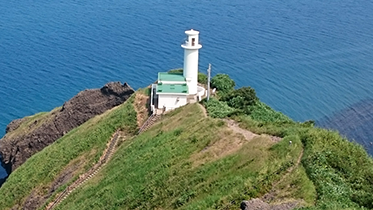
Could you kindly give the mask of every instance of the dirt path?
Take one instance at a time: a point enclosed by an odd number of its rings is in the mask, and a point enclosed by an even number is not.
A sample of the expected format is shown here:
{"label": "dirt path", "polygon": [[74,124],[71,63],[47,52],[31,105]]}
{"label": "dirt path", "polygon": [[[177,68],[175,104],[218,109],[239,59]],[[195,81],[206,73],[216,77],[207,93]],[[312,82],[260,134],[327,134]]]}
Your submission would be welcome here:
{"label": "dirt path", "polygon": [[229,119],[224,119],[225,122],[227,122],[229,128],[231,128],[235,133],[239,133],[243,135],[248,141],[252,140],[254,137],[259,136],[268,136],[272,141],[277,143],[278,142],[282,140],[282,138],[280,137],[263,134],[260,135],[252,132],[248,130],[240,128],[238,123],[233,120]]}
{"label": "dirt path", "polygon": [[[252,132],[248,130],[240,128],[238,124],[238,123],[233,120],[227,119],[223,120],[226,122],[227,122],[229,128],[233,130],[235,133],[239,133],[243,135],[246,139],[247,140],[252,140],[254,137],[259,136],[259,135]],[[299,156],[298,157],[296,164],[289,168],[287,170],[286,174],[277,182],[273,185],[272,189],[282,182],[288,175],[292,173],[295,168],[297,168],[300,163],[303,156],[304,149],[303,151],[303,148]],[[277,142],[281,140],[281,137],[271,136],[270,137],[272,140]]]}
{"label": "dirt path", "polygon": [[302,149],[295,165],[291,167],[287,170],[286,174],[283,175],[280,180],[273,184],[271,191],[266,194],[260,198],[255,198],[248,201],[243,201],[241,204],[241,209],[244,210],[254,209],[261,210],[291,210],[295,208],[300,208],[299,204],[303,201],[299,200],[291,201],[278,204],[268,204],[276,198],[276,191],[275,187],[278,185],[288,177],[294,170],[294,169],[298,167],[302,159],[304,150]]}
{"label": "dirt path", "polygon": [[300,163],[303,156],[304,151],[303,147],[302,150],[299,156],[298,157],[296,164],[289,168],[287,170],[286,174],[281,177],[281,179],[274,184],[273,184],[271,192],[272,191],[273,191],[275,187],[287,178],[294,170],[294,169],[298,167]]}
{"label": "dirt path", "polygon": [[238,124],[238,123],[233,120],[227,119],[223,120],[226,122],[227,122],[228,127],[233,130],[233,132],[241,134],[245,137],[245,139],[249,141],[253,139],[254,137],[259,136],[259,135],[252,132],[248,130],[240,128]]}
{"label": "dirt path", "polygon": [[137,123],[138,127],[141,127],[146,120],[147,120],[148,116],[148,108],[147,110],[146,105],[148,102],[149,98],[150,97],[140,93],[136,93],[135,98],[134,104],[134,108],[137,114]]}
{"label": "dirt path", "polygon": [[[288,168],[286,173],[281,177],[279,181],[278,181],[272,185],[272,189],[266,194],[260,198],[252,199],[248,201],[243,201],[241,205],[241,209],[248,209],[269,210],[289,210],[293,209],[297,207],[301,201],[294,201],[278,204],[273,205],[268,203],[276,198],[276,190],[275,188],[287,178],[299,165],[303,156],[303,149],[302,149],[295,164],[292,167]],[[249,141],[256,137],[260,135],[254,133],[248,130],[240,128],[238,123],[233,120],[226,119],[223,121],[227,122],[228,127],[234,132],[241,134],[245,137],[245,139]],[[275,136],[270,136],[269,136],[273,142],[278,142],[282,140],[282,138]]]}

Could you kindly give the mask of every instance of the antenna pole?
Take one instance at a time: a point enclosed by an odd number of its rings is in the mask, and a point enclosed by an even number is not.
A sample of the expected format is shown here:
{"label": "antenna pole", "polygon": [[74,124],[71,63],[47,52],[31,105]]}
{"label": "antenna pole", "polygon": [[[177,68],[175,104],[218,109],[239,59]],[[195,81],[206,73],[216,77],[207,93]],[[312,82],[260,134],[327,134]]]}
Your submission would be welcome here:
{"label": "antenna pole", "polygon": [[207,89],[208,87],[207,94],[207,101],[209,101],[210,95],[210,87],[211,73],[211,65],[210,63],[207,71],[208,75],[208,80]]}

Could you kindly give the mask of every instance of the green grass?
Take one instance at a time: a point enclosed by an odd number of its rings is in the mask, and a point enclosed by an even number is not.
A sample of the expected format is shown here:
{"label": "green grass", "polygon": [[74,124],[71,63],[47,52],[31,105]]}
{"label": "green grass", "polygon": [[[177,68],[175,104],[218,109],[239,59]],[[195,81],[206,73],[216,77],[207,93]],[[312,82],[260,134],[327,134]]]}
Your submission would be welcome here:
{"label": "green grass", "polygon": [[42,195],[48,193],[46,189],[49,187],[54,180],[68,164],[78,159],[82,156],[87,155],[83,165],[83,169],[93,165],[98,159],[106,147],[107,142],[115,131],[120,128],[129,133],[134,133],[136,129],[136,114],[132,106],[133,97],[124,104],[107,112],[102,115],[93,118],[77,128],[72,130],[66,135],[30,158],[22,165],[11,174],[0,190],[1,197],[0,202],[1,209],[9,209],[15,205],[22,205],[25,199],[32,191]]}
{"label": "green grass", "polygon": [[280,112],[278,112],[274,110],[263,102],[257,101],[254,106],[250,106],[250,117],[254,120],[263,123],[270,123],[268,122],[275,123],[291,123],[292,121],[289,117]]}
{"label": "green grass", "polygon": [[288,201],[296,200],[301,200],[301,205],[306,206],[314,206],[315,202],[317,199],[317,193],[314,185],[312,181],[307,177],[307,173],[302,165],[298,166],[288,177],[276,187],[278,192],[276,200],[290,200]]}
{"label": "green grass", "polygon": [[[260,108],[249,115],[245,115],[235,116],[235,119],[241,123],[241,126],[257,133],[264,133],[284,137],[295,136],[302,141],[305,152],[302,161],[302,165],[308,177],[313,182],[314,188],[304,182],[296,184],[296,186],[305,185],[310,190],[304,194],[312,195],[312,187],[316,191],[317,197],[314,205],[306,209],[356,209],[373,208],[373,160],[367,153],[362,146],[350,142],[342,137],[336,132],[314,127],[309,122],[303,123],[293,122],[272,111],[266,109]],[[312,196],[306,196],[305,200],[312,200]],[[296,193],[290,195],[296,197]],[[255,112],[263,113],[259,115]]]}
{"label": "green grass", "polygon": [[373,160],[361,146],[342,138],[338,133],[321,129],[314,128],[301,135],[302,140],[305,146],[305,156],[303,163],[308,175],[315,185],[318,195],[317,205],[316,208],[325,209],[359,209],[363,207],[370,209],[373,208]]}
{"label": "green grass", "polygon": [[[100,172],[97,176],[80,189],[71,194],[57,209],[237,209],[242,200],[262,195],[270,190],[272,183],[278,180],[296,160],[302,147],[300,140],[294,142],[292,147],[280,144],[276,145],[267,137],[258,137],[249,142],[243,141],[241,136],[231,132],[221,120],[203,117],[203,114],[197,104],[193,104],[169,114],[150,130],[131,140],[124,142],[112,159]],[[219,154],[219,145],[233,139],[237,141],[242,141],[243,145],[239,147],[230,154]]]}
{"label": "green grass", "polygon": [[146,96],[150,96],[151,94],[151,86],[149,86],[144,88],[140,88],[135,92],[142,94]]}
{"label": "green grass", "polygon": [[[231,107],[226,103],[214,99],[207,106],[208,115],[218,118],[230,116],[238,122],[240,126],[257,134],[268,134],[283,138],[277,144],[265,135],[259,135],[248,142],[243,135],[233,132],[223,120],[204,116],[199,106],[194,104],[179,108],[167,114],[148,131],[123,142],[113,157],[97,175],[80,188],[75,191],[56,208],[59,209],[238,209],[241,201],[260,197],[271,190],[276,191],[276,199],[272,202],[300,201],[304,209],[373,209],[373,160],[362,147],[343,138],[336,132],[314,127],[312,122],[295,122],[261,102],[251,105],[240,111]],[[17,204],[22,204],[27,196],[34,191],[44,195],[54,179],[65,169],[86,159],[80,168],[79,173],[89,168],[101,155],[111,134],[120,127],[132,134],[136,129],[136,114],[132,105],[132,97],[131,103],[127,103],[87,122],[31,158],[11,175],[0,191],[3,196],[0,202],[1,209],[8,209]],[[42,114],[29,119],[24,126],[36,119],[46,119],[47,114]],[[304,151],[299,166],[296,162]],[[141,89],[142,93],[147,93],[148,89]]]}
{"label": "green grass", "polygon": [[204,105],[206,108],[208,115],[214,118],[224,118],[230,115],[236,111],[235,109],[228,106],[226,102],[224,102],[220,101],[215,98],[212,98],[208,101],[203,101]]}
{"label": "green grass", "polygon": [[53,113],[58,112],[61,108],[62,107],[58,107],[49,112],[41,112],[31,116],[24,117],[22,120],[22,122],[17,129],[13,130],[13,131],[6,134],[5,137],[10,139],[16,136],[21,136],[36,129],[45,122],[52,119],[51,117]]}

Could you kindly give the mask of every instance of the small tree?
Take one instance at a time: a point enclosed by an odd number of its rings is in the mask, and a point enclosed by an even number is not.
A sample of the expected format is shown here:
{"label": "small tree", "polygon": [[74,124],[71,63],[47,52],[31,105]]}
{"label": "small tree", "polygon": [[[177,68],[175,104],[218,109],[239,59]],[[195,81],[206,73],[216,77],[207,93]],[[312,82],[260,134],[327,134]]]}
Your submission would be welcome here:
{"label": "small tree", "polygon": [[219,91],[224,92],[226,93],[231,91],[234,90],[235,84],[235,82],[226,74],[218,74],[212,78],[211,81],[211,86],[212,88],[216,88]]}
{"label": "small tree", "polygon": [[243,87],[236,90],[234,90],[222,97],[222,100],[227,102],[229,106],[234,108],[246,110],[247,106],[254,105],[258,99],[257,97],[254,89],[250,87]]}

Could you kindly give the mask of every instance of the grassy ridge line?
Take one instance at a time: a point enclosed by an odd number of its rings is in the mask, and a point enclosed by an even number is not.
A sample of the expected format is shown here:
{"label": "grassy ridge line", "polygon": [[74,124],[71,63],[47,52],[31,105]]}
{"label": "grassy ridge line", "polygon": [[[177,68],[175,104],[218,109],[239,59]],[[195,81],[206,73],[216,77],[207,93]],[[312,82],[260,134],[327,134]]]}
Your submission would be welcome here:
{"label": "grassy ridge line", "polygon": [[[234,85],[227,87],[223,86],[230,83],[224,82],[231,80],[227,75],[220,75],[220,77],[216,77],[216,84],[220,85],[218,95],[222,101],[215,101],[211,108],[207,102],[207,109],[210,114],[215,114],[219,117],[233,116],[236,120],[240,121],[243,127],[256,133],[264,133],[282,137],[294,136],[302,141],[305,151],[302,161],[305,171],[308,177],[312,181],[318,196],[314,206],[308,209],[373,209],[373,160],[362,147],[343,138],[336,132],[313,127],[313,121],[310,121],[302,123],[294,122],[286,116],[278,112],[276,112],[268,106],[258,100],[250,104],[245,102],[244,98],[255,99],[256,97],[250,87],[241,88],[234,91]],[[238,110],[229,111],[227,108],[237,108]]]}
{"label": "grassy ridge line", "polygon": [[[91,119],[79,127],[74,129],[51,145],[47,147],[27,160],[24,164],[11,174],[0,190],[1,197],[0,202],[1,209],[9,209],[16,205],[22,206],[27,196],[33,192],[42,196],[48,194],[48,190],[51,186],[52,182],[59,176],[66,166],[85,155],[83,164],[80,167],[81,171],[90,167],[98,159],[105,148],[107,141],[114,132],[119,128],[132,134],[137,129],[136,120],[136,113],[133,107],[133,101],[134,95],[127,102],[102,114]],[[61,192],[61,189],[56,190]],[[77,175],[75,173],[75,180]]]}
{"label": "grassy ridge line", "polygon": [[315,128],[309,130],[300,135],[305,147],[305,155],[303,162],[307,173],[310,178],[315,184],[318,195],[317,203],[316,207],[310,209],[373,209],[373,159],[367,153],[362,146],[355,143],[351,143],[346,139],[342,138],[337,132],[328,131],[323,129]]}
{"label": "grassy ridge line", "polygon": [[[302,149],[301,139],[291,139],[295,142],[289,147],[287,142],[276,144],[269,138],[261,136],[247,142],[243,136],[232,132],[222,120],[205,118],[198,104],[192,104],[171,112],[149,130],[131,140],[124,142],[114,155],[110,162],[92,179],[84,186],[73,193],[56,208],[59,209],[213,209],[237,209],[241,201],[250,197],[258,197],[271,189],[272,183],[278,181],[288,168],[295,163]],[[297,197],[301,197],[305,194],[299,193]],[[231,148],[234,144],[238,148]]]}
{"label": "grassy ridge line", "polygon": [[[284,121],[280,123],[276,120],[271,121],[265,120],[258,120],[257,115],[252,116],[248,115],[241,115],[234,118],[239,121],[243,127],[257,133],[265,133],[282,137],[295,136],[301,140],[304,146],[304,155],[302,160],[302,164],[308,177],[312,181],[317,193],[317,199],[314,207],[307,207],[307,209],[373,209],[373,160],[367,153],[362,146],[355,143],[350,142],[342,137],[337,132],[314,127],[308,123],[300,123]],[[260,119],[280,119],[273,116],[271,111],[267,112],[262,110]],[[300,184],[295,182],[295,185]]]}

